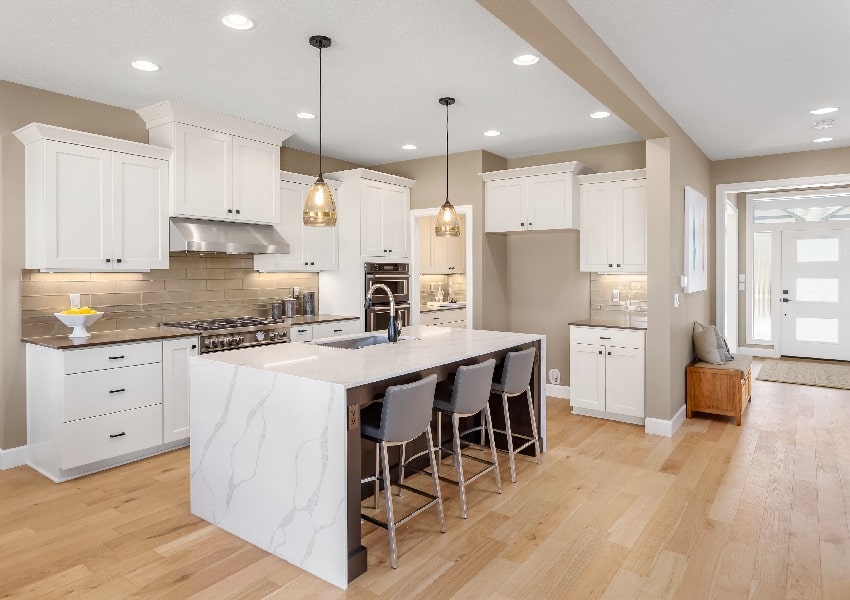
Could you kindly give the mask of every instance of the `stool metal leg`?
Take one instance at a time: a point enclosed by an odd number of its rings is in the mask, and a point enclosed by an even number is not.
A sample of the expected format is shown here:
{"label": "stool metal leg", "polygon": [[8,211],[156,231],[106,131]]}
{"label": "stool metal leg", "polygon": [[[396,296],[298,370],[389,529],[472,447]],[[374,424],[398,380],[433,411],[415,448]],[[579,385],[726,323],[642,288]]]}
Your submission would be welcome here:
{"label": "stool metal leg", "polygon": [[437,469],[434,471],[439,475],[439,470],[442,460],[442,413],[437,412],[437,443],[436,447],[437,455]]}
{"label": "stool metal leg", "polygon": [[530,419],[531,419],[532,434],[534,439],[535,453],[537,464],[541,464],[541,453],[536,421],[536,416],[534,411],[530,385],[526,391],[528,403]]}
{"label": "stool metal leg", "polygon": [[[487,433],[489,434],[491,454],[494,465],[494,472],[496,480],[498,493],[502,494],[500,472],[494,438],[493,434],[492,419],[489,405],[486,403],[483,409]],[[483,434],[484,429],[482,429],[482,438]]]}
{"label": "stool metal leg", "polygon": [[406,457],[406,443],[402,443],[400,452],[399,473],[399,477],[398,496],[401,497],[403,492],[403,488],[401,487],[404,482],[404,469]]}
{"label": "stool metal leg", "polygon": [[381,442],[380,447],[382,455],[382,459],[384,486],[384,492],[386,505],[387,519],[387,526],[389,538],[391,558],[391,565],[394,569],[398,567],[396,538],[395,531],[396,526],[394,518],[391,486],[387,446],[385,442]]}
{"label": "stool metal leg", "polygon": [[508,397],[506,393],[502,393],[501,396],[502,396],[504,413],[505,429],[507,440],[509,461],[511,477],[511,482],[516,483],[516,470],[514,457],[513,438],[511,430],[509,412]]}
{"label": "stool metal leg", "polygon": [[375,477],[373,491],[374,508],[376,511],[379,507],[380,479],[380,445],[376,443],[375,450]]}
{"label": "stool metal leg", "polygon": [[426,434],[428,446],[428,452],[430,460],[432,475],[432,479],[434,484],[435,494],[437,498],[437,505],[440,524],[440,531],[445,534],[445,521],[443,505],[440,486],[437,471],[437,466],[434,454],[434,447],[432,434],[430,424],[426,430]]}
{"label": "stool metal leg", "polygon": [[461,515],[465,520],[468,516],[467,511],[467,507],[465,485],[462,462],[460,441],[459,428],[459,418],[456,413],[452,413],[453,437],[454,459],[455,466],[458,478],[459,493],[461,504]]}

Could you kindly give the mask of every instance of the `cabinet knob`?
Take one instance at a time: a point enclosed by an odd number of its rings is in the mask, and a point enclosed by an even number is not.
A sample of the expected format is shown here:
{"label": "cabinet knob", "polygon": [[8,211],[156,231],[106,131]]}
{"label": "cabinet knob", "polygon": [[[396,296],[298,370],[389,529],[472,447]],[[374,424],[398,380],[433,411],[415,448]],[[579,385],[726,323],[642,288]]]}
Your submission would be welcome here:
{"label": "cabinet knob", "polygon": [[315,263],[311,261],[310,264],[310,266],[314,266]]}
{"label": "cabinet knob", "polygon": [[121,258],[117,258],[119,259],[116,259],[117,264],[118,263],[122,263],[122,259]]}
{"label": "cabinet knob", "polygon": [[608,264],[609,268],[612,267],[614,266],[612,265],[614,264],[610,263]]}
{"label": "cabinet knob", "polygon": [[392,249],[390,249],[387,251],[391,253],[392,251]]}
{"label": "cabinet knob", "polygon": [[610,350],[608,353],[607,351],[607,355],[610,356],[611,354]]}
{"label": "cabinet knob", "polygon": [[598,354],[601,355],[604,353],[602,351],[598,351]]}
{"label": "cabinet knob", "polygon": [[196,344],[192,344],[191,347],[192,350],[197,349],[197,345]]}
{"label": "cabinet knob", "polygon": [[108,263],[112,262],[111,261],[111,260],[112,259],[108,258],[104,260]]}
{"label": "cabinet knob", "polygon": [[530,222],[529,221],[528,226],[532,226],[533,224],[534,223]]}
{"label": "cabinet knob", "polygon": [[523,227],[525,226],[525,222],[521,222],[521,226]]}
{"label": "cabinet knob", "polygon": [[237,214],[241,214],[241,213],[240,209],[236,209],[235,212]]}
{"label": "cabinet knob", "polygon": [[227,209],[228,214],[229,213],[233,213],[233,210],[231,209]]}
{"label": "cabinet knob", "polygon": [[618,263],[616,266],[619,268],[620,266],[621,268],[621,264]]}

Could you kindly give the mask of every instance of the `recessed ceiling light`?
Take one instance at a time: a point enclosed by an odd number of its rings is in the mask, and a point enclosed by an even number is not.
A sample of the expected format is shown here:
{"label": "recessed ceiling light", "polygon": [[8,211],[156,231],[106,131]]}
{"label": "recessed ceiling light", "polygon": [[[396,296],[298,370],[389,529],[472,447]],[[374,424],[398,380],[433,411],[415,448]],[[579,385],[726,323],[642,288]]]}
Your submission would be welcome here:
{"label": "recessed ceiling light", "polygon": [[814,123],[813,128],[820,130],[828,129],[833,127],[835,121],[832,119],[821,119]]}
{"label": "recessed ceiling light", "polygon": [[821,137],[813,140],[813,142],[818,143],[828,142],[833,140],[835,138],[829,137]]}
{"label": "recessed ceiling light", "polygon": [[521,55],[514,58],[512,62],[516,65],[521,66],[528,66],[536,64],[539,60],[538,56],[530,54]]}
{"label": "recessed ceiling light", "polygon": [[485,136],[492,137],[498,136],[502,133],[501,132],[497,130],[488,130],[483,132],[484,137]]}
{"label": "recessed ceiling light", "polygon": [[243,15],[237,14],[230,14],[222,18],[222,23],[227,27],[238,30],[247,30],[254,27],[254,22],[249,18]]}
{"label": "recessed ceiling light", "polygon": [[316,118],[316,115],[312,113],[306,112],[298,112],[296,116],[301,119],[312,119]]}
{"label": "recessed ceiling light", "polygon": [[415,150],[419,147],[413,144],[406,144],[402,146],[402,149],[407,150]]}
{"label": "recessed ceiling light", "polygon": [[837,111],[839,109],[836,107],[825,107],[820,109],[811,110],[810,113],[816,115],[820,115],[832,113]]}
{"label": "recessed ceiling light", "polygon": [[611,113],[607,111],[598,111],[591,113],[589,116],[594,119],[601,119],[609,117]]}
{"label": "recessed ceiling light", "polygon": [[158,71],[160,67],[156,64],[149,61],[143,60],[135,60],[130,64],[138,70],[151,72]]}

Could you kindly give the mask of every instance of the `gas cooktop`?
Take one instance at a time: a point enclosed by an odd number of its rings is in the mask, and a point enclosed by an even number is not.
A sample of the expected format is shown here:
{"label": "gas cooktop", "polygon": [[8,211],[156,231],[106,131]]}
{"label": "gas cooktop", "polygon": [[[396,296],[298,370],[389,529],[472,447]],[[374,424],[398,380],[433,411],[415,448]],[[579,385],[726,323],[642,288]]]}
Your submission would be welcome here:
{"label": "gas cooktop", "polygon": [[260,317],[246,316],[240,317],[232,317],[209,319],[204,319],[162,323],[162,326],[190,329],[198,331],[208,331],[261,326],[277,325],[286,323],[285,319],[276,319]]}
{"label": "gas cooktop", "polygon": [[289,342],[289,327],[285,319],[277,319],[247,316],[222,318],[194,320],[162,323],[163,326],[187,329],[200,332],[200,352],[202,353],[234,349],[241,347],[246,347]]}

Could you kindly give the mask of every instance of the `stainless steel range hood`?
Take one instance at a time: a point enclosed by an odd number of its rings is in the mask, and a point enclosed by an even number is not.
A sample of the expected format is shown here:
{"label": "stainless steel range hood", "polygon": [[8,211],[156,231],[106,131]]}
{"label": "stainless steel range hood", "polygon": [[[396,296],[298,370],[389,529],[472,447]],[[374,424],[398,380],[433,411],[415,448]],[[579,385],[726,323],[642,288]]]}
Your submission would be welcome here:
{"label": "stainless steel range hood", "polygon": [[193,252],[239,254],[290,254],[290,246],[271,225],[241,223],[182,218],[171,218],[170,235],[170,248],[172,252]]}

